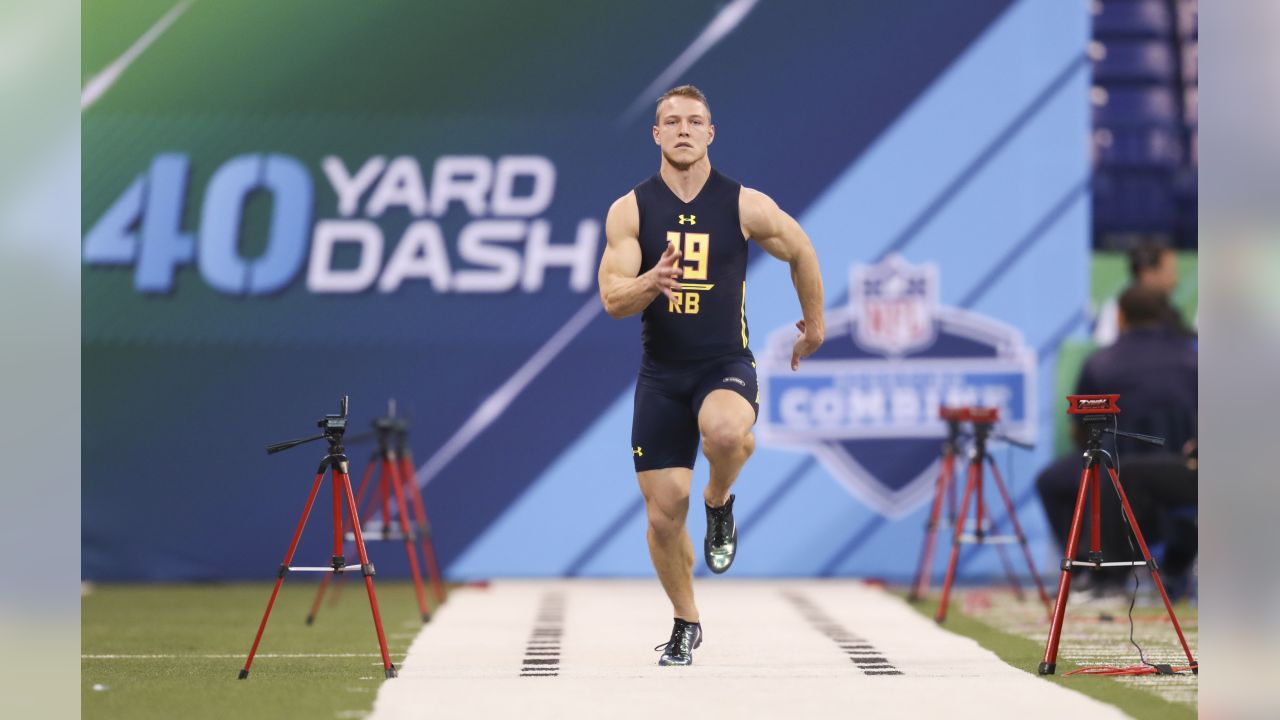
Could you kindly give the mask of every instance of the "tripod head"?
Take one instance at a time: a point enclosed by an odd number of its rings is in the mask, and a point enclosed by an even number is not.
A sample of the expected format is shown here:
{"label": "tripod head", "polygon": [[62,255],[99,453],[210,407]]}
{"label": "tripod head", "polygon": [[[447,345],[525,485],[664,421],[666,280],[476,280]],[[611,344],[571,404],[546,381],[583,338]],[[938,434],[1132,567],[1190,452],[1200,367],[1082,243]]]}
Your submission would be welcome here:
{"label": "tripod head", "polygon": [[348,396],[344,395],[340,401],[340,412],[336,414],[326,414],[317,422],[317,426],[323,430],[321,434],[309,437],[275,443],[267,446],[266,450],[268,454],[275,454],[299,445],[326,438],[330,445],[331,452],[341,452],[341,443],[347,424],[349,403]]}
{"label": "tripod head", "polygon": [[388,399],[387,414],[374,419],[372,424],[380,450],[391,449],[393,441],[397,450],[403,449],[408,426],[408,421],[397,416],[397,408],[395,398]]}
{"label": "tripod head", "polygon": [[955,452],[962,434],[961,424],[969,420],[969,408],[961,406],[951,406],[941,405],[939,409],[939,418],[947,424],[947,437],[944,443],[944,452],[949,454]]}
{"label": "tripod head", "polygon": [[1000,418],[999,409],[991,407],[976,407],[966,408],[966,419],[972,423],[975,443],[984,448],[988,439],[1004,442],[1020,448],[1029,450],[1034,449],[1033,445],[994,431],[995,425],[999,423]]}
{"label": "tripod head", "polygon": [[1123,431],[1108,426],[1119,421],[1114,417],[1122,412],[1118,405],[1119,394],[1106,394],[1104,395],[1068,395],[1068,415],[1079,415],[1086,432],[1086,449],[1091,450],[1101,450],[1101,434],[1107,433],[1120,437],[1124,437],[1157,446],[1163,446],[1165,442],[1164,438],[1138,433]]}
{"label": "tripod head", "polygon": [[999,408],[975,407],[967,408],[967,419],[971,422],[973,429],[974,451],[974,457],[980,462],[986,458],[986,442],[991,436],[993,427],[999,419]]}

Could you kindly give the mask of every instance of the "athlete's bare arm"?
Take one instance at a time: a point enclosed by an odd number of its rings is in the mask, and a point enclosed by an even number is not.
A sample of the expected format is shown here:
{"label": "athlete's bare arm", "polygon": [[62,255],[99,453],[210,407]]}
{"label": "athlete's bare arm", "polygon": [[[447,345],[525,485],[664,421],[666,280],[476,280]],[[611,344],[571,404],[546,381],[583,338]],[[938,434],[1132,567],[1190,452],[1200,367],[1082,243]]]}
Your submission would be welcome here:
{"label": "athlete's bare arm", "polygon": [[770,255],[788,263],[804,317],[796,324],[801,333],[794,344],[791,365],[793,370],[798,369],[800,359],[809,356],[822,345],[825,331],[823,312],[823,284],[816,254],[807,235],[795,219],[780,209],[774,201],[763,193],[743,187],[740,194],[739,209],[744,235],[754,240]]}
{"label": "athlete's bare arm", "polygon": [[643,275],[639,273],[642,257],[639,241],[639,209],[633,191],[615,201],[609,209],[605,223],[606,245],[598,273],[600,295],[606,312],[613,318],[623,318],[643,311],[660,292],[674,302],[672,291],[682,289],[677,279],[682,274],[679,251],[669,244],[656,265]]}

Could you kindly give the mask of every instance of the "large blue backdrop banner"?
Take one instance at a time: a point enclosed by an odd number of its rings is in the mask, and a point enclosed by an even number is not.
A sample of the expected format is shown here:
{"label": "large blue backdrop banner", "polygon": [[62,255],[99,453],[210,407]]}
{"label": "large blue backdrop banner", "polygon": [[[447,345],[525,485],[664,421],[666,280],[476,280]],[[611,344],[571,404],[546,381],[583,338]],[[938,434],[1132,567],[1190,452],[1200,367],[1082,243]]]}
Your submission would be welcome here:
{"label": "large blue backdrop banner", "polygon": [[[1088,11],[1082,3],[1036,0],[787,3],[767,2],[538,3],[536,10],[492,1],[394,4],[288,3],[194,3],[83,116],[83,576],[97,581],[272,578],[324,451],[318,443],[268,457],[265,444],[315,432],[315,421],[350,395],[353,433],[364,431],[392,398],[411,423],[410,441],[439,556],[449,578],[650,575],[644,512],[629,453],[631,399],[640,358],[639,319],[610,320],[595,294],[605,209],[659,165],[650,134],[654,99],[670,86],[691,81],[708,95],[717,132],[710,159],[723,172],[770,195],[806,228],[821,262],[827,302],[827,343],[795,373],[786,362],[799,306],[786,267],[751,247],[746,306],[762,388],[757,450],[735,488],[742,547],[733,572],[745,576],[867,575],[902,580],[913,574],[945,427],[936,418],[941,403],[999,407],[1002,433],[1036,448],[994,447],[1041,570],[1053,568],[1055,550],[1034,493],[1034,475],[1051,457],[1057,345],[1084,328],[1089,237]],[[324,505],[313,514],[298,556],[328,562],[330,534]],[[408,574],[400,545],[372,543],[380,574]],[[963,571],[971,578],[1000,572],[992,552],[964,552]],[[374,448],[357,441],[347,447],[358,480]],[[704,459],[695,472],[695,503],[707,471]],[[701,512],[690,512],[690,532],[703,533]],[[247,12],[254,30],[230,30]]]}

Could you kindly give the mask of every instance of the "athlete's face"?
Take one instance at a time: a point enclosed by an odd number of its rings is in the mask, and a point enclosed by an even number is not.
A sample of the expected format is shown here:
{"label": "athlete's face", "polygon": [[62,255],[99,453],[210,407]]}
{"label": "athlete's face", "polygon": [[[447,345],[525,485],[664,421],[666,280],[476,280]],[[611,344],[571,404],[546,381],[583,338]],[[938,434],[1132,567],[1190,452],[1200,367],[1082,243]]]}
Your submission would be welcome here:
{"label": "athlete's face", "polygon": [[698,100],[681,96],[672,96],[664,101],[658,111],[657,124],[653,129],[654,140],[669,163],[678,168],[686,168],[703,159],[707,153],[707,148],[713,140],[715,132],[706,107]]}

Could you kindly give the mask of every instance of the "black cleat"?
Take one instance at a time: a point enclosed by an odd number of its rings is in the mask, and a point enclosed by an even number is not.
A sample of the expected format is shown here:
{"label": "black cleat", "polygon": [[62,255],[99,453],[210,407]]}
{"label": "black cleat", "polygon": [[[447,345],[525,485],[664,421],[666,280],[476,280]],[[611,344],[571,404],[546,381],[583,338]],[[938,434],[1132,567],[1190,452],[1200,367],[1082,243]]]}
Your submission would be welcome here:
{"label": "black cleat", "polygon": [[701,627],[699,623],[691,623],[679,618],[675,618],[671,638],[668,642],[658,645],[653,649],[664,651],[658,662],[659,666],[687,666],[692,664],[692,650],[700,646],[702,638]]}
{"label": "black cleat", "polygon": [[714,573],[724,573],[732,564],[735,556],[737,544],[737,531],[732,509],[735,496],[731,495],[723,506],[716,508],[706,505],[707,526],[704,541],[704,558],[709,569]]}

